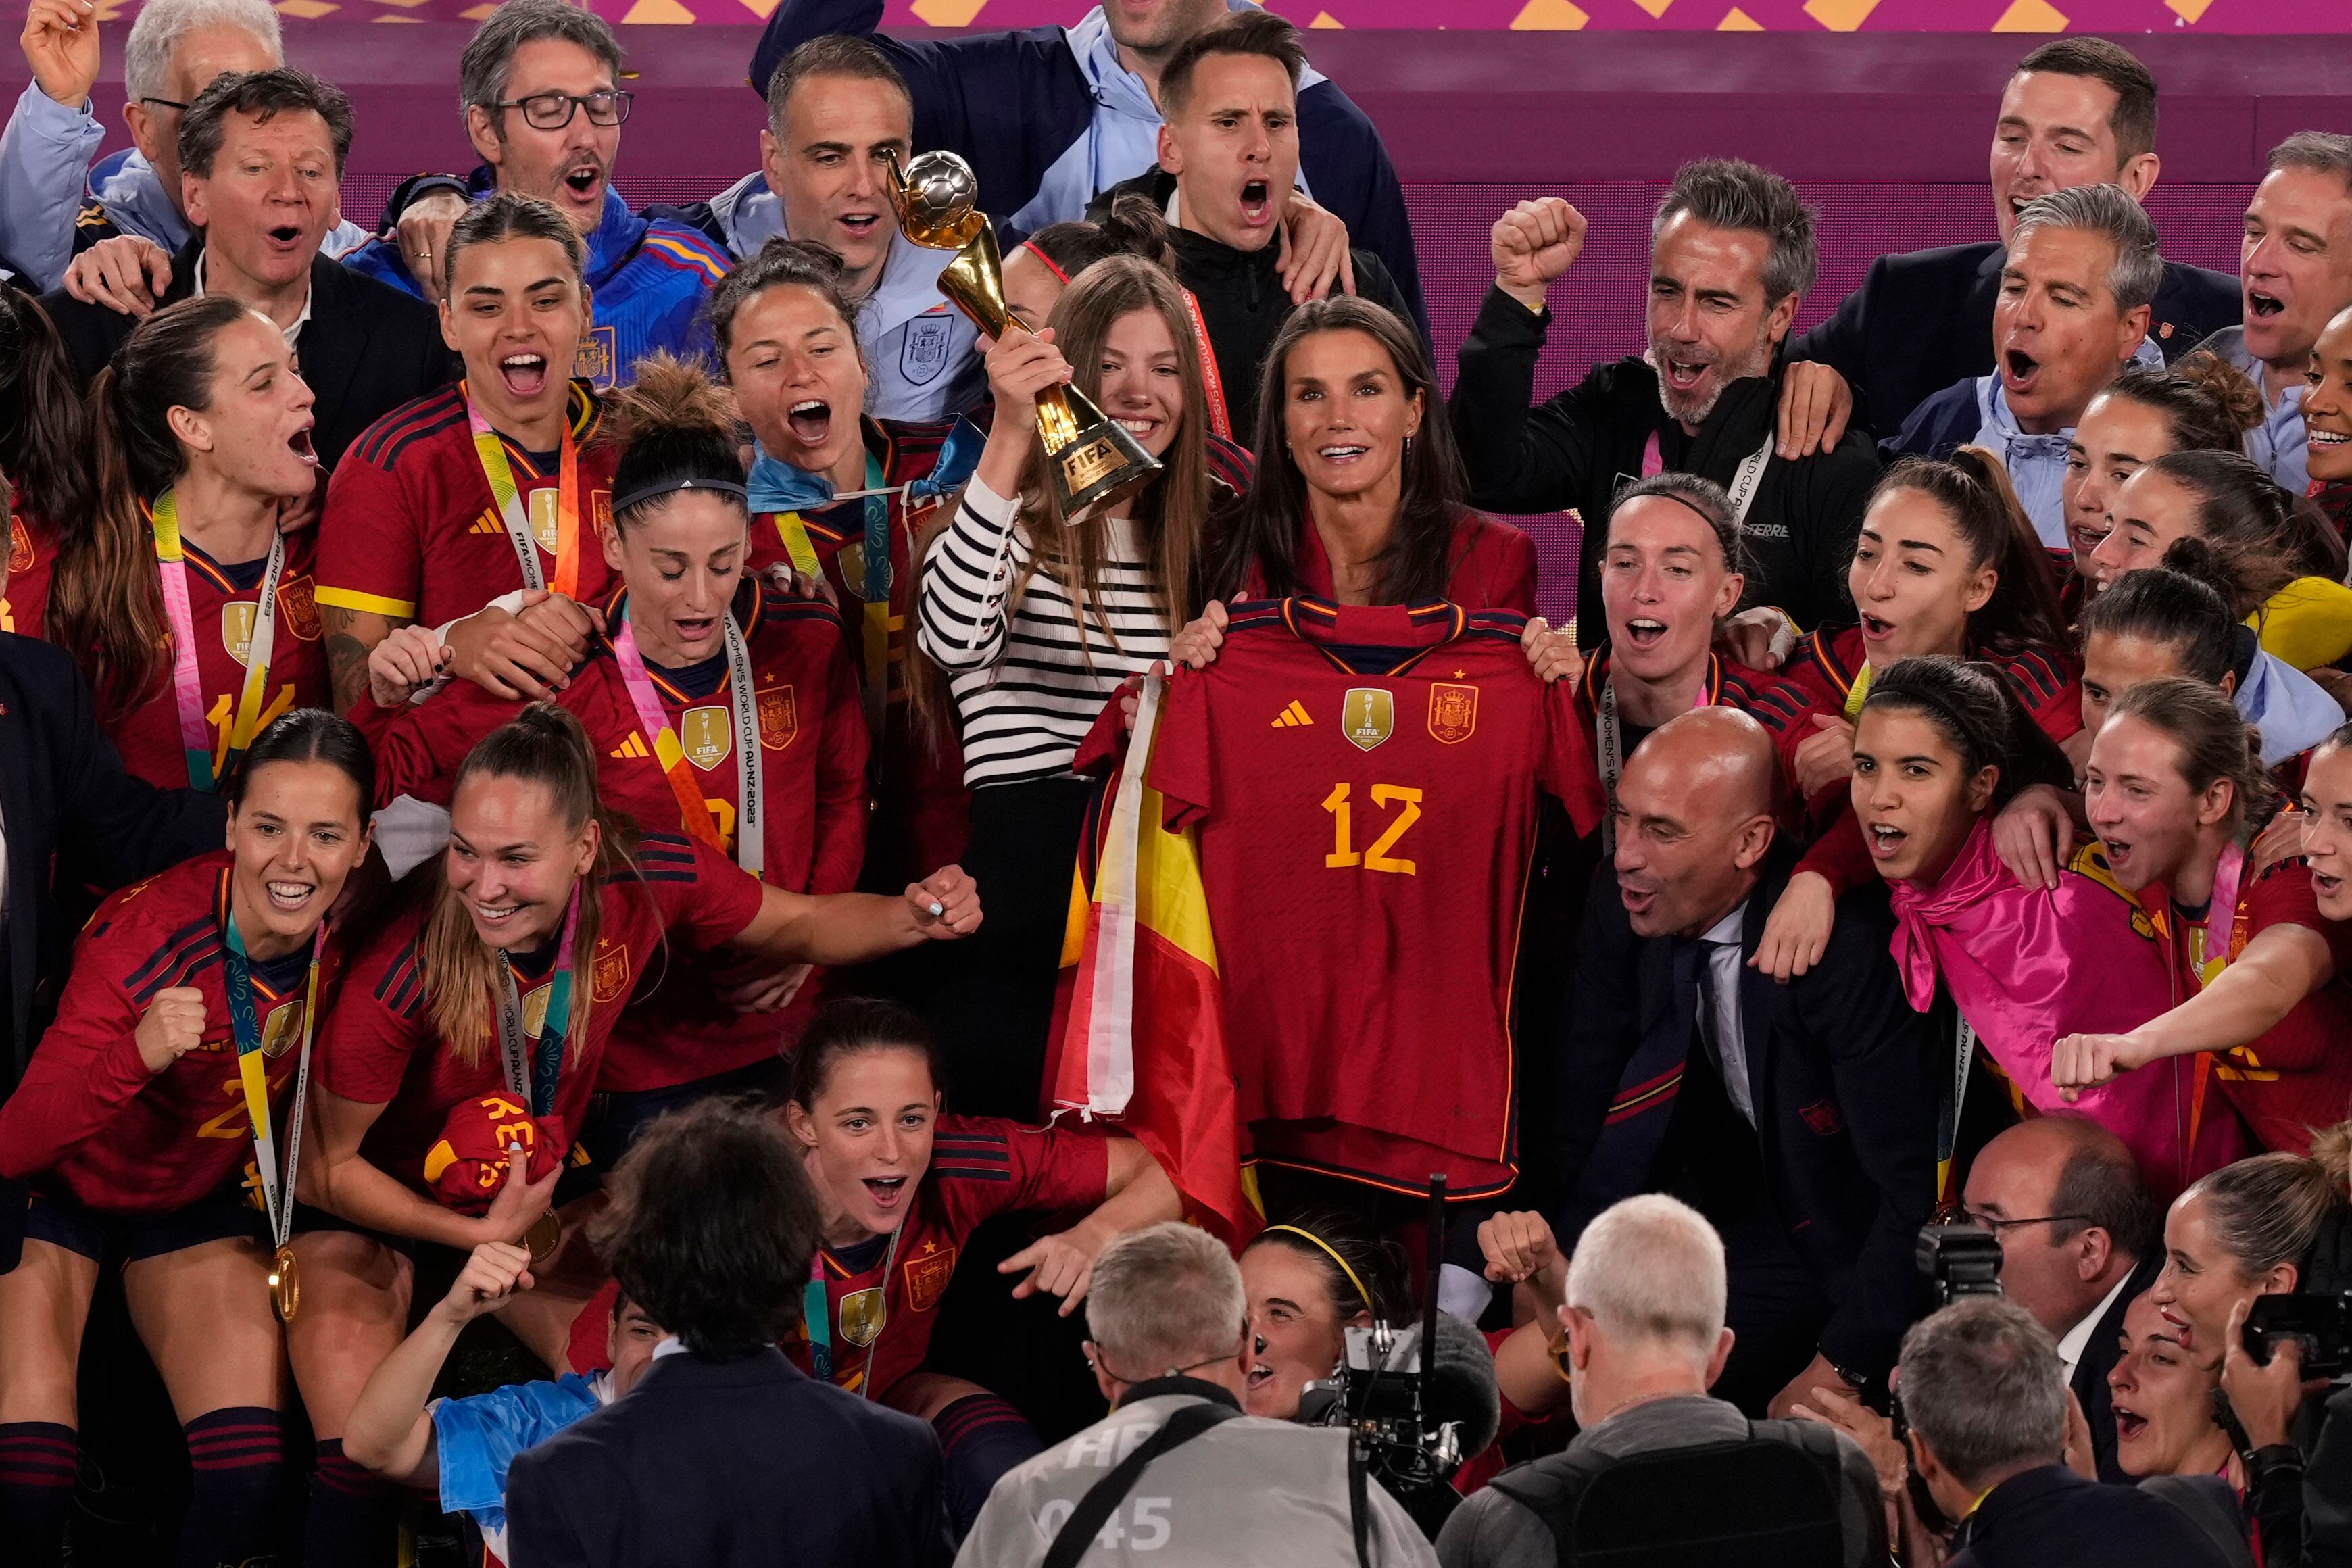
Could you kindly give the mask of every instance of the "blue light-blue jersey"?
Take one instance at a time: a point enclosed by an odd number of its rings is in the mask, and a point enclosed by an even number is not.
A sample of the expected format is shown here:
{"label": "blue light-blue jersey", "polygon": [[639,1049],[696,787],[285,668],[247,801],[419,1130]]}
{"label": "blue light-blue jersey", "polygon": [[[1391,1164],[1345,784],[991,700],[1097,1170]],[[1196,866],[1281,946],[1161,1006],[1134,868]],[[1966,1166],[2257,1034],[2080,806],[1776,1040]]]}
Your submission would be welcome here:
{"label": "blue light-blue jersey", "polygon": [[[710,289],[732,263],[726,252],[689,226],[639,216],[608,186],[603,220],[588,237],[586,279],[592,293],[592,323],[579,348],[573,374],[601,391],[629,383],[635,362],[656,350],[716,363],[706,307]],[[395,242],[379,237],[342,258],[345,265],[422,298]],[[488,188],[478,170],[474,184],[475,195],[487,194]]]}
{"label": "blue light-blue jersey", "polygon": [[501,1563],[508,1560],[504,1508],[507,1473],[516,1455],[572,1425],[606,1402],[601,1386],[608,1373],[599,1373],[503,1386],[485,1394],[437,1402],[431,1406],[439,1472],[439,1502],[444,1511],[470,1513],[484,1536],[486,1543]]}

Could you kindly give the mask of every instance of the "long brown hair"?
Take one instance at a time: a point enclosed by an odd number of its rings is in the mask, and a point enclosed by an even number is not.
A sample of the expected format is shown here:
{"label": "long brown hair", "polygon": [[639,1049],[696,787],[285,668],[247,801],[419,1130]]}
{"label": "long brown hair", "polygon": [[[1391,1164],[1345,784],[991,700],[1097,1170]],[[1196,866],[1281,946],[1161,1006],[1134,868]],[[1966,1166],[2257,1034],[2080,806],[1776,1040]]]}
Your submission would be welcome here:
{"label": "long brown hair", "polygon": [[[1183,386],[1181,419],[1155,480],[1138,497],[1133,515],[1154,570],[1155,584],[1171,634],[1190,621],[1199,603],[1198,580],[1212,483],[1206,453],[1207,408],[1202,364],[1187,307],[1172,278],[1160,267],[1133,255],[1115,255],[1093,264],[1073,279],[1056,301],[1049,321],[1079,389],[1098,401],[1103,347],[1116,322],[1131,312],[1150,310],[1163,320],[1176,349]],[[1083,647],[1091,620],[1109,646],[1118,646],[1103,605],[1102,526],[1090,513],[1066,519],[1045,481],[1042,454],[1033,447],[1019,487],[1018,519],[1031,546],[1031,559],[1013,583],[1006,603],[1016,603],[1036,572],[1045,571],[1069,600]],[[910,667],[910,690],[921,714],[948,710],[946,673],[919,655]],[[958,502],[950,501],[927,521],[910,558],[919,571],[938,535],[951,523]]]}
{"label": "long brown hair", "polygon": [[82,401],[74,382],[62,342],[50,318],[37,301],[12,289],[0,289],[0,471],[12,484],[23,511],[61,534],[82,528],[92,509],[93,496]]}
{"label": "long brown hair", "polygon": [[2312,574],[2340,581],[2347,565],[2345,543],[2315,503],[2283,488],[2268,472],[2240,451],[2174,451],[2145,465],[2189,492],[2196,500],[2197,535],[2210,548],[2217,569],[2233,584],[2236,611],[2241,616],[2257,612],[2268,599],[2298,577]]}
{"label": "long brown hair", "polygon": [[1989,601],[1968,616],[1966,635],[1971,654],[1986,651],[2011,656],[2030,647],[2055,648],[2063,645],[2063,619],[2048,555],[2017,497],[2000,459],[1986,448],[1963,445],[1947,460],[1913,457],[1899,460],[1875,486],[1871,500],[1897,490],[1911,489],[1928,497],[1944,511],[1967,549],[1970,571],[1991,566],[1997,576]]}
{"label": "long brown hair", "polygon": [[[629,866],[636,832],[633,823],[605,809],[597,792],[595,753],[578,718],[553,702],[535,702],[475,744],[455,775],[453,796],[474,779],[507,779],[544,787],[568,832],[577,835],[593,819],[601,831],[596,860],[579,880],[579,918],[573,952],[574,979],[566,1029],[570,1058],[575,1062],[585,1048],[593,1001],[593,968],[601,922],[603,888],[614,871]],[[429,904],[418,949],[427,1016],[453,1057],[470,1067],[478,1062],[497,1036],[494,1020],[504,998],[496,955],[482,942],[460,898],[446,881],[446,857],[431,872]]]}
{"label": "long brown hair", "polygon": [[1208,595],[1223,599],[1237,594],[1255,565],[1269,595],[1282,597],[1303,591],[1297,566],[1299,542],[1310,525],[1307,482],[1289,456],[1286,428],[1286,363],[1291,353],[1310,334],[1352,330],[1374,339],[1391,359],[1406,396],[1418,394],[1423,402],[1421,426],[1402,456],[1398,512],[1391,541],[1374,559],[1373,603],[1395,605],[1444,597],[1451,576],[1454,531],[1464,512],[1464,481],[1433,368],[1417,332],[1384,307],[1354,296],[1335,295],[1294,310],[1267,352],[1261,380],[1255,438],[1256,458],[1252,483],[1237,521],[1215,548],[1207,574]]}
{"label": "long brown hair", "polygon": [[117,719],[153,694],[167,663],[168,635],[146,506],[184,474],[188,456],[169,426],[168,412],[175,406],[204,412],[211,406],[217,336],[249,313],[249,306],[217,295],[178,302],[158,311],[136,328],[91,384],[87,406],[98,493],[86,529],[68,526],[54,569],[44,624],[47,639],[73,653],[89,679],[102,719]]}

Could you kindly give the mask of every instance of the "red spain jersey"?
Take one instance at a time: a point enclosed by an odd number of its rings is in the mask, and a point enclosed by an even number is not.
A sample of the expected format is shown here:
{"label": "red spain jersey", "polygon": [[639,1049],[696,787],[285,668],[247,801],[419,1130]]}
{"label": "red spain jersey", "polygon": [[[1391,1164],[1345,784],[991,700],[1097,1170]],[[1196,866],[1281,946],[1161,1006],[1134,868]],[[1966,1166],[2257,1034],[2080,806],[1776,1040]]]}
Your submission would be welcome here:
{"label": "red spain jersey", "polygon": [[2263,931],[2279,923],[2305,926],[2327,939],[2337,967],[2335,980],[2300,1001],[2279,1024],[2257,1040],[2216,1056],[2214,1078],[2263,1150],[2307,1154],[2313,1131],[2343,1121],[2352,1103],[2352,925],[2328,921],[2317,910],[2307,860],[2298,857],[2274,865],[2242,886],[2228,931],[2214,931],[2210,920],[2186,921],[2158,889],[2143,900],[2167,935],[2179,997],[2193,996]]}
{"label": "red spain jersey", "polygon": [[[436,626],[475,613],[493,598],[524,587],[521,567],[473,442],[462,385],[452,384],[396,408],[363,431],[334,471],[320,528],[320,604]],[[611,482],[618,451],[593,439],[601,422],[601,404],[585,383],[572,383],[570,413],[580,489],[578,599],[593,603],[605,596],[612,578],[597,536],[611,524]],[[541,573],[551,586],[556,579],[560,474],[557,455],[530,453],[505,438],[506,456],[539,548]]]}
{"label": "red spain jersey", "polygon": [[[802,525],[841,609],[846,643],[862,689],[879,669],[884,685],[882,730],[872,734],[876,824],[869,847],[874,865],[867,887],[892,891],[961,858],[969,833],[969,802],[960,743],[951,721],[943,715],[919,741],[906,684],[908,631],[919,575],[910,567],[915,543],[940,503],[936,499],[908,505],[902,493],[887,498],[891,582],[886,617],[870,626],[865,604],[865,501],[856,500],[802,517]],[[866,452],[880,464],[886,485],[901,486],[929,476],[955,422],[879,421],[868,416],[861,420]],[[791,565],[783,513],[762,513],[751,520],[750,560],[752,569],[763,574],[772,564]]]}
{"label": "red spain jersey", "polygon": [[[217,564],[194,544],[184,541],[185,573],[207,730],[211,732],[215,776],[224,762],[246,676],[245,659],[255,624],[259,586],[268,563],[266,558],[233,565]],[[256,731],[294,707],[331,707],[331,687],[314,590],[315,531],[306,530],[285,536],[286,558],[279,584],[267,687]],[[106,725],[128,771],[163,788],[185,788],[190,784],[167,650],[162,679],[149,698]]]}
{"label": "red spain jersey", "polygon": [[1547,687],[1530,671],[1518,642],[1525,620],[1510,612],[1467,613],[1450,604],[1357,608],[1299,598],[1237,606],[1217,660],[1172,679],[1149,767],[1171,827],[1196,823],[1241,1109],[1261,1157],[1411,1190],[1442,1168],[1459,1197],[1501,1191],[1515,1173],[1514,1100],[1509,1037],[1520,914],[1535,845],[1539,792],[1562,799],[1579,833],[1596,826],[1602,806],[1588,735],[1564,684]]}
{"label": "red spain jersey", "polygon": [[[1466,508],[1457,509],[1450,543],[1445,598],[1467,609],[1501,609],[1529,616],[1535,614],[1538,556],[1532,540],[1521,530]],[[1320,537],[1310,523],[1302,522],[1297,548],[1297,573],[1304,594],[1327,598],[1335,596],[1331,567]],[[1253,598],[1267,591],[1262,572],[1254,562],[1243,584],[1243,594]]]}
{"label": "red spain jersey", "polygon": [[54,528],[20,511],[11,511],[7,517],[6,573],[5,585],[0,585],[0,631],[40,638],[49,579],[59,543]]}
{"label": "red spain jersey", "polygon": [[[941,1301],[968,1237],[985,1220],[1003,1213],[1061,1214],[1090,1211],[1106,1198],[1108,1174],[1107,1140],[1085,1130],[1030,1127],[1006,1119],[948,1116],[938,1120],[929,1165],[916,1189],[893,1260],[887,1235],[850,1248],[818,1248],[824,1268],[833,1383],[879,1398],[924,1363]],[[604,1346],[617,1286],[609,1283],[575,1320],[570,1352],[575,1371],[609,1366]],[[779,1345],[803,1373],[814,1375],[814,1360],[804,1322]]]}
{"label": "red spain jersey", "polygon": [[[157,1214],[183,1207],[243,1178],[255,1194],[253,1131],[245,1101],[222,965],[230,871],[227,851],[200,856],[107,897],[79,938],[57,1019],[43,1036],[16,1089],[0,1107],[0,1174],[61,1191],[87,1208],[110,1213]],[[308,945],[288,961],[250,966],[280,1145],[304,1020],[309,956]],[[134,1034],[157,993],[171,987],[194,987],[205,995],[206,1021],[202,1042],[158,1074],[146,1069]],[[325,1012],[340,955],[331,940],[321,959],[320,1005]]]}
{"label": "red spain jersey", "polygon": [[[419,944],[425,910],[414,904],[354,956],[348,992],[321,1031],[314,1071],[324,1089],[348,1100],[385,1107],[362,1142],[362,1154],[380,1169],[425,1191],[424,1161],[455,1105],[506,1089],[494,1030],[469,1064],[435,1035],[426,1007]],[[601,889],[600,925],[593,953],[577,959],[573,984],[593,986],[593,1003],[585,1047],[566,1057],[552,1112],[573,1132],[581,1126],[610,1041],[640,979],[687,947],[708,948],[728,942],[753,920],[760,907],[760,885],[708,847],[676,836],[647,833],[634,855],[635,867],[609,877]],[[535,1037],[544,1016],[553,957],[551,942],[535,965],[525,958],[515,961],[527,1034]]]}
{"label": "red spain jersey", "polygon": [[[856,682],[834,611],[747,581],[736,595],[755,681],[762,761],[764,881],[791,891],[829,895],[855,888],[865,846],[866,733]],[[795,1044],[823,987],[815,975],[782,1014],[738,1014],[713,994],[725,961],[674,950],[651,987],[636,993],[604,1059],[600,1089],[628,1091],[670,1087],[746,1065]],[[379,801],[403,795],[446,803],[456,771],[474,743],[524,706],[458,679],[423,703],[389,712],[364,698],[352,711],[377,756]],[[600,796],[651,831],[684,833],[679,800],[641,727],[609,640],[602,637],[556,700],[580,718],[599,757]],[[690,765],[710,822],[732,856],[741,800],[724,654],[687,671],[648,666],[648,674]],[[625,590],[604,606],[608,626],[621,625]]]}
{"label": "red spain jersey", "polygon": [[[2063,742],[2082,729],[2079,658],[2070,653],[2050,648],[2032,647],[2009,655],[1972,649],[1967,657],[1992,664],[2008,678],[2012,692],[2052,741]],[[1801,638],[1779,674],[1803,691],[1818,711],[1843,715],[1856,682],[1866,663],[1864,637],[1858,626],[1819,629]],[[1789,751],[1816,730],[1810,723],[1790,725],[1783,744]]]}

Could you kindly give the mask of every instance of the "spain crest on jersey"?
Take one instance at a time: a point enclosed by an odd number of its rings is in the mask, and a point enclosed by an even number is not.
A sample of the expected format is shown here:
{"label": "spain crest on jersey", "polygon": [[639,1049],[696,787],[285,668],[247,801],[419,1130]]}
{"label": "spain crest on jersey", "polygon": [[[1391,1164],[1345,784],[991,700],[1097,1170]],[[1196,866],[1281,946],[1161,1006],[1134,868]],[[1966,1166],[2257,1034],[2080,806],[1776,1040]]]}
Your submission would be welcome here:
{"label": "spain crest on jersey", "polygon": [[613,943],[607,939],[600,939],[597,953],[592,967],[593,995],[597,1004],[614,1003],[626,993],[630,978],[629,953],[625,943]]}
{"label": "spain crest on jersey", "polygon": [[678,720],[678,733],[681,750],[696,767],[707,773],[716,768],[730,755],[733,745],[732,725],[729,710],[722,703],[688,709]]}
{"label": "spain crest on jersey", "polygon": [[314,580],[307,574],[282,582],[278,594],[278,617],[289,633],[300,640],[316,642],[321,634],[321,624],[314,595]]}
{"label": "spain crest on jersey", "polygon": [[942,1298],[952,1277],[958,1250],[951,1245],[941,1247],[937,1241],[926,1241],[924,1255],[910,1259],[904,1264],[909,1306],[915,1311],[928,1311]]}
{"label": "spain crest on jersey", "polygon": [[1394,722],[1392,693],[1384,689],[1350,688],[1344,696],[1341,724],[1347,740],[1365,752],[1373,749],[1391,738]]}
{"label": "spain crest on jersey", "polygon": [[572,374],[575,378],[587,381],[599,391],[610,390],[614,382],[616,361],[616,329],[607,325],[593,327],[583,334],[579,342]]}
{"label": "spain crest on jersey", "polygon": [[869,1347],[878,1336],[887,1320],[887,1305],[884,1288],[875,1287],[845,1294],[841,1300],[839,1310],[841,1336],[845,1342],[861,1348]]}
{"label": "spain crest on jersey", "polygon": [[797,733],[796,699],[793,685],[784,684],[760,691],[756,701],[761,745],[770,750],[783,750],[792,743]]}
{"label": "spain crest on jersey", "polygon": [[1479,690],[1473,685],[1439,682],[1430,687],[1428,729],[1433,738],[1444,744],[1454,744],[1468,739],[1475,730]]}
{"label": "spain crest on jersey", "polygon": [[952,329],[944,304],[907,322],[899,365],[901,376],[911,385],[924,385],[936,378],[947,365]]}

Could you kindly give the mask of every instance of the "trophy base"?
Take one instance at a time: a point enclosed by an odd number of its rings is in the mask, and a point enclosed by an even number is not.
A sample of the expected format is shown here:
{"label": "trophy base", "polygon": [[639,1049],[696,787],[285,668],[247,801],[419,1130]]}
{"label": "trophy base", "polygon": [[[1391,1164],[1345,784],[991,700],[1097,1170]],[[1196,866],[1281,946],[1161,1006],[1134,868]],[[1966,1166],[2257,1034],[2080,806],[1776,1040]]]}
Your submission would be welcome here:
{"label": "trophy base", "polygon": [[[1067,403],[1066,415],[1076,429],[1058,442],[1046,442],[1045,471],[1066,519],[1089,508],[1108,510],[1140,491],[1160,472],[1161,466],[1124,427],[1107,416],[1074,386],[1060,389]],[[1045,426],[1048,408],[1041,399],[1040,426]]]}

